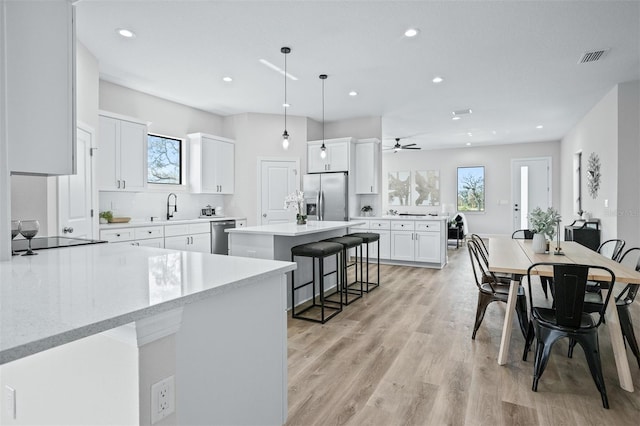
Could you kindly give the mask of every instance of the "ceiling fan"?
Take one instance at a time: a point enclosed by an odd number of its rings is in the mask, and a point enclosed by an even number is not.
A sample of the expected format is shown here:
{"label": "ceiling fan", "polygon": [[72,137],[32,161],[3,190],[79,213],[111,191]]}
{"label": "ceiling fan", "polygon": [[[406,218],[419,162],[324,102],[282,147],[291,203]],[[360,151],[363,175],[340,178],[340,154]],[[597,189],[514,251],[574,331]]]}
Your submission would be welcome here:
{"label": "ceiling fan", "polygon": [[392,147],[388,147],[384,150],[393,150],[395,154],[399,151],[404,150],[419,150],[422,148],[414,145],[417,145],[414,143],[401,145],[400,142],[400,138],[395,138],[396,144]]}

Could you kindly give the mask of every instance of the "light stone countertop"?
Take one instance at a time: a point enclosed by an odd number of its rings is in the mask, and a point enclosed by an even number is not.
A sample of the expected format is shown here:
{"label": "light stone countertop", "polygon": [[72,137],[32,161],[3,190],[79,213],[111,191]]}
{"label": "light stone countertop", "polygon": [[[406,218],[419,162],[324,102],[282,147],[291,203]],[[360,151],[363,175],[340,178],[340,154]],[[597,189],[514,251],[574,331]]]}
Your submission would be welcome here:
{"label": "light stone countertop", "polygon": [[307,225],[298,225],[294,222],[255,226],[240,228],[227,229],[226,232],[230,233],[267,235],[280,236],[295,236],[304,235],[340,229],[347,227],[365,224],[361,221],[307,221]]}
{"label": "light stone countertop", "polygon": [[218,293],[252,283],[258,283],[267,277],[283,274],[296,268],[296,263],[142,247],[104,244],[82,246],[38,251],[38,256],[15,256],[10,260],[0,262],[0,365],[41,351],[108,330],[209,297],[214,297]]}
{"label": "light stone countertop", "polygon": [[206,217],[190,219],[176,219],[166,220],[166,219],[150,221],[151,220],[139,220],[137,221],[133,220],[127,223],[119,223],[99,224],[99,230],[118,229],[137,227],[160,226],[166,226],[183,224],[194,223],[202,223],[218,221],[233,220],[246,220],[246,217],[230,216],[209,216],[211,217]]}

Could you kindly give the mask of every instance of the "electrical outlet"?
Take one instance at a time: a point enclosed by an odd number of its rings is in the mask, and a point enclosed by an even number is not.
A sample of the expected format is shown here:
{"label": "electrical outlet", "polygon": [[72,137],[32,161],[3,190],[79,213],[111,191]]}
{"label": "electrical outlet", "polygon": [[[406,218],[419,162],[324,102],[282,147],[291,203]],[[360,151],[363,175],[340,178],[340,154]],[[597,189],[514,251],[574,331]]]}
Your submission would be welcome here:
{"label": "electrical outlet", "polygon": [[163,418],[171,414],[175,411],[175,381],[174,376],[170,376],[156,383],[151,386],[151,423],[154,424]]}
{"label": "electrical outlet", "polygon": [[5,405],[6,409],[6,414],[7,418],[12,419],[16,419],[16,393],[15,389],[9,386],[5,385],[4,390]]}

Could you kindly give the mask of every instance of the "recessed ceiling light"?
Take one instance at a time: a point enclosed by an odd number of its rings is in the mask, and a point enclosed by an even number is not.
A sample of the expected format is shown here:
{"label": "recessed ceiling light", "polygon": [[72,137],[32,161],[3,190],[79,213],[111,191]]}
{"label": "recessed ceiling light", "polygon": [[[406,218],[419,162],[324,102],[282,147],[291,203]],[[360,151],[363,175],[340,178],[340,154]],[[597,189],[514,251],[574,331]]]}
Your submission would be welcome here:
{"label": "recessed ceiling light", "polygon": [[225,82],[231,82],[234,80],[231,77],[227,76],[226,76],[221,79]]}
{"label": "recessed ceiling light", "polygon": [[452,120],[459,120],[462,118],[459,116],[456,116],[452,117]]}
{"label": "recessed ceiling light", "polygon": [[470,137],[472,137],[473,136],[471,132],[469,132],[466,134]]}
{"label": "recessed ceiling light", "polygon": [[541,125],[538,125],[537,124],[536,129],[541,129],[545,126]]}
{"label": "recessed ceiling light", "polygon": [[492,133],[494,135],[498,134],[497,133],[496,130],[493,130]]}
{"label": "recessed ceiling light", "polygon": [[471,146],[471,142],[467,142],[466,145],[467,146]]}
{"label": "recessed ceiling light", "polygon": [[405,31],[404,35],[409,38],[414,37],[419,33],[419,29],[414,28],[410,28]]}
{"label": "recessed ceiling light", "polygon": [[121,28],[116,30],[116,32],[121,36],[125,38],[133,38],[135,37],[135,33],[132,31],[124,28]]}
{"label": "recessed ceiling light", "polygon": [[436,83],[440,83],[444,81],[443,77],[437,76],[432,79],[432,82],[438,84]]}
{"label": "recessed ceiling light", "polygon": [[289,108],[290,106],[290,104],[288,103],[283,103],[282,107],[283,106],[285,108]]}
{"label": "recessed ceiling light", "polygon": [[357,91],[353,91],[353,90],[349,92],[349,96],[352,96],[353,97],[358,95],[358,92]]}

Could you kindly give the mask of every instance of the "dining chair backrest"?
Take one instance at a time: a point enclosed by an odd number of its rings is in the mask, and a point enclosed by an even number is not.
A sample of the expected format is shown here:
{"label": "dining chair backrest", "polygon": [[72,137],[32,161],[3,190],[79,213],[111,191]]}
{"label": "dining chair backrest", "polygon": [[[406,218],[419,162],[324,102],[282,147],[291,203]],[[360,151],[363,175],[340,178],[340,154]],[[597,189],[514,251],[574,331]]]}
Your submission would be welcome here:
{"label": "dining chair backrest", "polygon": [[489,254],[488,249],[485,244],[482,238],[477,234],[470,234],[470,236],[471,240],[476,242],[479,246],[482,252],[483,252],[486,258]]}
{"label": "dining chair backrest", "polygon": [[[637,271],[640,272],[640,247],[633,247],[624,252],[620,257],[619,263]],[[622,301],[626,304],[632,304],[640,288],[640,284],[628,284],[616,298],[616,302]]]}
{"label": "dining chair backrest", "polygon": [[[533,294],[531,291],[531,280],[532,270],[545,266],[553,266],[554,288],[554,302],[556,314],[556,322],[558,326],[573,329],[580,328],[582,318],[587,279],[590,270],[600,270],[604,271],[610,276],[610,280],[604,280],[611,288],[615,281],[615,276],[612,270],[605,267],[590,265],[544,262],[532,264],[528,269],[527,274],[527,280],[529,288],[529,294]],[[603,320],[605,310],[612,292],[608,291],[603,304],[599,312],[599,318],[597,323],[587,328],[598,327]],[[531,302],[532,312],[535,307],[533,298]]]}
{"label": "dining chair backrest", "polygon": [[613,260],[618,260],[621,254],[625,244],[625,241],[620,239],[611,239],[604,242],[598,247],[597,252],[606,257]]}
{"label": "dining chair backrest", "polygon": [[488,270],[488,265],[482,253],[478,243],[473,240],[468,241],[468,249],[475,281],[478,288],[481,289],[483,284],[488,284],[493,292],[496,292],[492,284],[497,282],[493,273]]}
{"label": "dining chair backrest", "polygon": [[531,230],[527,229],[520,229],[513,232],[511,238],[514,239],[533,239],[534,234]]}

